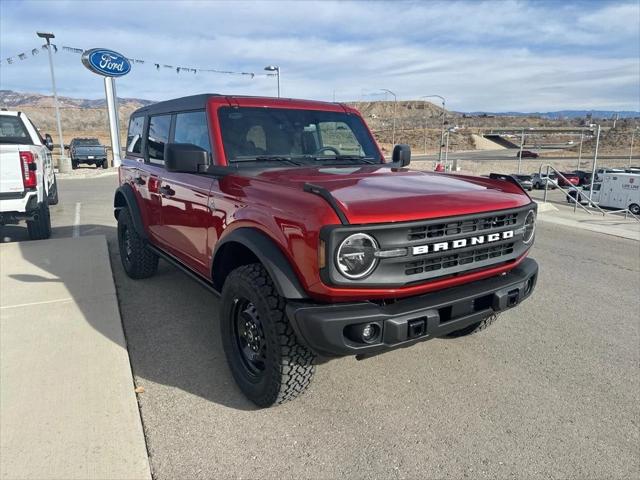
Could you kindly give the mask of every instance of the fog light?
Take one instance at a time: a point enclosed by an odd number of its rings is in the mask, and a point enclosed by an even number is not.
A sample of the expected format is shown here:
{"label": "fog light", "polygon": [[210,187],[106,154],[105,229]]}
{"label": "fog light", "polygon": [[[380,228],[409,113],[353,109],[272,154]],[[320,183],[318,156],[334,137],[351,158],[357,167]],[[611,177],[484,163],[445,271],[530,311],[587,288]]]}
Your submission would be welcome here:
{"label": "fog light", "polygon": [[346,337],[355,342],[371,344],[376,342],[379,340],[381,332],[381,327],[376,323],[367,323],[363,324],[351,325],[346,328],[344,334],[345,332]]}
{"label": "fog light", "polygon": [[370,341],[376,336],[377,332],[377,326],[374,324],[368,324],[364,326],[364,327],[361,334],[362,338],[365,342],[369,342]]}

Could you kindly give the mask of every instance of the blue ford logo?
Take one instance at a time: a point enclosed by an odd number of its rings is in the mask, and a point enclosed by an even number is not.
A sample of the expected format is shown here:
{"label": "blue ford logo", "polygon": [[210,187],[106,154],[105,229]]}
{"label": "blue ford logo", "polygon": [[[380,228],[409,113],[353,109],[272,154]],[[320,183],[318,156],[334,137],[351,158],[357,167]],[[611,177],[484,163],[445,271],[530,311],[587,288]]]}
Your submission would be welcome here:
{"label": "blue ford logo", "polygon": [[97,74],[112,77],[118,77],[123,76],[130,72],[131,68],[130,62],[121,54],[111,50],[99,48],[94,48],[84,52],[82,56],[82,62],[86,68]]}

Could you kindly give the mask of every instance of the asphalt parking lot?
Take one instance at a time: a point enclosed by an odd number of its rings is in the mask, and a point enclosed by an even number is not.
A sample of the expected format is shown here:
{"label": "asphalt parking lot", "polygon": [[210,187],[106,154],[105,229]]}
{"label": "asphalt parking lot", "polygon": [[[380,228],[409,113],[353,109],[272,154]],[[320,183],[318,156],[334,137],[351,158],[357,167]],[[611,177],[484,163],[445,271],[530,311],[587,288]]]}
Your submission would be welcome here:
{"label": "asphalt parking lot", "polygon": [[[502,315],[498,323],[477,336],[453,340],[435,340],[360,362],[348,357],[320,366],[309,392],[295,401],[273,409],[257,410],[239,393],[227,368],[218,333],[217,300],[177,270],[163,262],[156,277],[141,281],[129,280],[122,269],[117,248],[111,203],[117,177],[60,180],[60,205],[53,209],[54,237],[95,234],[107,235],[120,308],[136,384],[146,389],[138,397],[153,475],[157,479],[180,478],[508,478],[637,478],[640,473],[640,244],[634,241],[540,222],[532,255],[540,264],[541,271],[536,294],[518,308]],[[3,241],[26,240],[24,228],[4,227]]]}

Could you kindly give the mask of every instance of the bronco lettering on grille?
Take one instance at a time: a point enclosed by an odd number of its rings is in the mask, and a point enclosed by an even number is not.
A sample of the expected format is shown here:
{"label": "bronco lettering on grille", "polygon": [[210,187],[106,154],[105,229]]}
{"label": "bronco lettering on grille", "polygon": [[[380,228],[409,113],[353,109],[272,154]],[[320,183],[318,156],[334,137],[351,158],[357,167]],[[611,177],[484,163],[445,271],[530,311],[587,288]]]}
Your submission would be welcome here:
{"label": "bronco lettering on grille", "polygon": [[495,233],[450,241],[418,246],[414,246],[412,250],[413,255],[421,255],[429,253],[433,253],[472,246],[481,244],[494,242],[505,239],[509,239],[514,237],[514,230],[502,231],[504,232]]}

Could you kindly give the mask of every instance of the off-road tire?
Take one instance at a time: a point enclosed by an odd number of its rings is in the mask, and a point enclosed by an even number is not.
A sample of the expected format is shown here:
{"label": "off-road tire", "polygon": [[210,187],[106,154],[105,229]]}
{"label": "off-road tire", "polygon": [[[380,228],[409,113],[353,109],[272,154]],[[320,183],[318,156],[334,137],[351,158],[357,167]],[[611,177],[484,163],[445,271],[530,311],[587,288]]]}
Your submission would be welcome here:
{"label": "off-road tire", "polygon": [[27,227],[29,236],[31,240],[37,240],[48,239],[51,235],[51,220],[48,201],[44,201],[38,205],[37,215],[36,219],[27,221]]}
{"label": "off-road tire", "polygon": [[118,242],[121,261],[124,269],[128,276],[133,279],[142,279],[151,277],[156,273],[158,266],[158,256],[146,247],[146,241],[139,235],[135,229],[129,210],[124,208],[119,212],[118,219]]}
{"label": "off-road tire", "polygon": [[101,165],[102,169],[108,169],[108,160],[106,159],[102,161]]}
{"label": "off-road tire", "polygon": [[[285,299],[281,297],[264,267],[259,264],[251,264],[234,269],[226,279],[222,292],[220,313],[220,324],[223,346],[231,372],[239,387],[248,399],[260,407],[267,407],[295,399],[307,389],[315,372],[314,355],[309,349],[300,344],[285,314]],[[235,322],[238,299],[251,302],[254,307],[261,324],[264,345],[264,369],[257,374],[252,374],[246,366],[237,338]]]}
{"label": "off-road tire", "polygon": [[49,192],[48,199],[49,206],[50,205],[57,205],[59,202],[57,179],[54,174],[54,180]]}
{"label": "off-road tire", "polygon": [[497,318],[498,314],[493,313],[481,321],[474,324],[468,326],[464,328],[450,333],[446,335],[446,338],[456,338],[464,336],[472,335],[482,331],[488,328]]}

